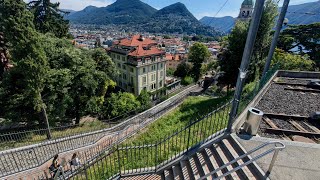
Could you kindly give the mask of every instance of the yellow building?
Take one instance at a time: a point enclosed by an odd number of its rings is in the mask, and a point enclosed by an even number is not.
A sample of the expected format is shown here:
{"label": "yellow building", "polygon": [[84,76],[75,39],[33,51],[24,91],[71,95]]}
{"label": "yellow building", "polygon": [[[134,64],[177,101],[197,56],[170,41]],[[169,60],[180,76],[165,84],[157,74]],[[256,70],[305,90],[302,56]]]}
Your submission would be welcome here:
{"label": "yellow building", "polygon": [[117,80],[117,85],[126,91],[139,95],[142,90],[144,89],[150,92],[153,92],[162,88],[165,86],[166,64],[165,56],[165,52],[158,49],[156,42],[148,38],[144,38],[143,36],[139,35],[134,35],[132,38],[120,40],[120,41],[115,43],[109,50],[109,54],[115,63],[117,68],[119,69],[120,74]]}

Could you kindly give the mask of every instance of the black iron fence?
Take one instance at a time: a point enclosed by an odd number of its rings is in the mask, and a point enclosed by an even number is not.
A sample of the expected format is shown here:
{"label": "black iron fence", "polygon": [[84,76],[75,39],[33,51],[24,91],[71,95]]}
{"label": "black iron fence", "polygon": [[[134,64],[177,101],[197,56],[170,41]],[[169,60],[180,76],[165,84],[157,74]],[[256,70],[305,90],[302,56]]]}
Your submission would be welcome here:
{"label": "black iron fence", "polygon": [[[173,161],[204,143],[217,137],[225,132],[227,124],[229,113],[231,106],[231,101],[204,116],[195,120],[189,122],[187,126],[177,130],[163,139],[158,139],[155,143],[149,144],[140,143],[134,144],[124,144],[113,146],[105,149],[104,153],[96,154],[95,160],[89,161],[76,168],[67,165],[60,177],[60,179],[106,179],[144,173],[155,173],[167,164]],[[40,174],[42,175],[37,175],[37,179],[47,178],[46,175]]]}
{"label": "black iron fence", "polygon": [[8,150],[0,152],[0,177],[4,177],[16,173],[38,167],[52,159],[57,154],[63,153],[88,146],[94,146],[80,152],[80,154],[86,162],[91,161],[97,157],[100,153],[131,136],[172,109],[180,104],[189,93],[189,91],[185,91],[178,96],[170,98],[168,102],[161,104],[162,108],[152,108],[142,113],[138,116],[131,118],[128,120],[110,128],[96,131],[79,135],[62,138],[49,141],[30,146],[30,147],[17,148],[13,150]]}

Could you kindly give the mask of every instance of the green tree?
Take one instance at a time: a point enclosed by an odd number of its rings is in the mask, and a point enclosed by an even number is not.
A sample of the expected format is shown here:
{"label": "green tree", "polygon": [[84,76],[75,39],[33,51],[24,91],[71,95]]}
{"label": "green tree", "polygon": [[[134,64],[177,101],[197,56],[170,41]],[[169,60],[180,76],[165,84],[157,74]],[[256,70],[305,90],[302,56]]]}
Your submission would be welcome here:
{"label": "green tree", "polygon": [[224,39],[222,51],[219,55],[219,60],[220,58],[219,64],[221,68],[221,69],[224,73],[223,77],[220,79],[221,83],[226,84],[229,86],[235,86],[236,81],[238,74],[238,69],[240,66],[242,58],[244,47],[246,42],[246,38],[248,31],[248,23],[243,21],[238,21],[235,25],[235,26],[232,30],[229,36],[228,36]]}
{"label": "green tree", "polygon": [[116,117],[136,110],[140,108],[141,104],[140,103],[133,94],[124,92],[125,93],[120,92],[116,94],[115,93],[111,94],[111,97],[107,99],[105,106],[107,110],[103,113],[105,113],[105,117],[107,117],[111,115],[111,117]]}
{"label": "green tree", "polygon": [[[10,54],[12,54],[12,60],[13,66],[8,73],[6,73],[0,86],[0,92],[1,106],[5,112],[4,117],[18,122],[29,122],[32,118],[32,122],[37,121],[41,124],[45,124],[46,128],[48,125],[48,121],[46,111],[46,106],[43,101],[42,95],[48,70],[48,60],[39,40],[39,35],[35,30],[32,21],[33,15],[26,9],[26,5],[23,1],[1,0],[0,3],[0,27],[0,31],[5,33],[8,41]],[[50,133],[48,133],[48,137],[50,138]]]}
{"label": "green tree", "polygon": [[281,34],[279,39],[278,48],[282,49],[288,52],[293,52],[298,53],[301,55],[307,54],[309,55],[311,59],[315,61],[318,68],[320,68],[320,43],[319,45],[320,37],[320,23],[313,23],[315,24],[303,25],[290,25],[289,28],[285,29]]}
{"label": "green tree", "polygon": [[[240,66],[246,41],[249,26],[249,22],[243,21],[238,21],[233,29],[231,33],[228,37],[224,39],[223,48],[222,52],[219,56],[220,60],[220,64],[221,70],[225,72],[224,76],[221,78],[221,82],[227,84],[229,88],[231,86],[235,86],[239,70],[238,69]],[[247,81],[250,82],[259,76],[262,69],[264,65],[264,61],[268,53],[270,45],[272,38],[272,29],[275,23],[275,18],[278,13],[277,4],[271,0],[267,0],[264,9],[260,23],[255,44],[251,62],[249,68],[248,74]]]}
{"label": "green tree", "polygon": [[6,41],[4,37],[4,35],[1,31],[0,33],[0,81],[2,80],[4,72],[8,69],[9,65],[9,56],[8,49]]}
{"label": "green tree", "polygon": [[173,76],[175,71],[173,68],[170,68],[166,70],[166,75],[169,76]]}
{"label": "green tree", "polygon": [[314,71],[315,69],[315,63],[307,56],[309,55],[301,55],[289,53],[284,51],[280,49],[276,49],[274,56],[273,55],[272,63],[280,66],[280,69],[287,70],[307,71]]}
{"label": "green tree", "polygon": [[207,59],[210,57],[210,53],[208,49],[204,44],[196,42],[193,46],[191,46],[189,54],[189,58],[193,65],[192,70],[191,68],[191,73],[196,82],[197,81],[198,81],[201,75],[201,71],[202,63]]}
{"label": "green tree", "polygon": [[147,108],[151,107],[151,97],[150,93],[145,90],[143,90],[139,93],[141,94],[137,97],[137,99],[140,103],[142,107],[146,109]]}
{"label": "green tree", "polygon": [[33,0],[28,3],[29,8],[34,15],[34,23],[37,30],[42,33],[47,33],[49,32],[54,34],[55,36],[60,37],[66,37],[68,33],[69,27],[69,23],[68,21],[63,19],[63,14],[67,13],[59,9],[59,7],[60,3],[53,3],[49,1],[51,0]]}
{"label": "green tree", "polygon": [[264,67],[265,61],[268,54],[272,39],[273,35],[273,27],[275,27],[276,18],[278,15],[278,7],[275,1],[271,0],[267,0],[265,4],[264,10],[261,19],[257,35],[253,52],[252,57],[250,64],[247,78],[249,82],[250,82],[256,78],[259,78],[260,74],[261,74]]}
{"label": "green tree", "polygon": [[187,76],[183,78],[181,82],[182,85],[189,85],[193,83],[194,81],[194,79],[192,77],[188,76]]}
{"label": "green tree", "polygon": [[184,63],[186,62],[179,64],[177,67],[176,71],[174,72],[174,76],[180,77],[183,78],[190,74],[192,66],[191,68],[191,65],[188,63]]}

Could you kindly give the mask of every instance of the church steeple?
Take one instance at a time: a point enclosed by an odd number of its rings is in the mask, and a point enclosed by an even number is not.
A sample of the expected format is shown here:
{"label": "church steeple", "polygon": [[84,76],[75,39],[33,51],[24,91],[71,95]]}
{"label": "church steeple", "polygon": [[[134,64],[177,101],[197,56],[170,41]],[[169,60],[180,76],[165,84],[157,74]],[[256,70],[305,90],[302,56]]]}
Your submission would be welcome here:
{"label": "church steeple", "polygon": [[241,6],[240,12],[238,18],[240,20],[247,20],[251,18],[253,13],[254,5],[254,4],[253,0],[244,0]]}

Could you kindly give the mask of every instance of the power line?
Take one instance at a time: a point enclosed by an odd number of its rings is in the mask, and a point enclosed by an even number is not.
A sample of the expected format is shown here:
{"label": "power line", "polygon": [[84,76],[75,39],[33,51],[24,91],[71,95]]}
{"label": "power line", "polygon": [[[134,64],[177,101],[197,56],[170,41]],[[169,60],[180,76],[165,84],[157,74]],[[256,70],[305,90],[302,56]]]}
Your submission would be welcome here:
{"label": "power line", "polygon": [[222,6],[212,18],[208,24],[210,27],[210,25],[213,21],[215,17],[216,19],[216,17],[219,13],[225,6],[229,0],[226,0],[224,4]]}
{"label": "power line", "polygon": [[305,12],[288,12],[286,13],[295,14],[308,15],[314,16],[315,15],[320,15],[320,13],[308,12],[303,13]]}

